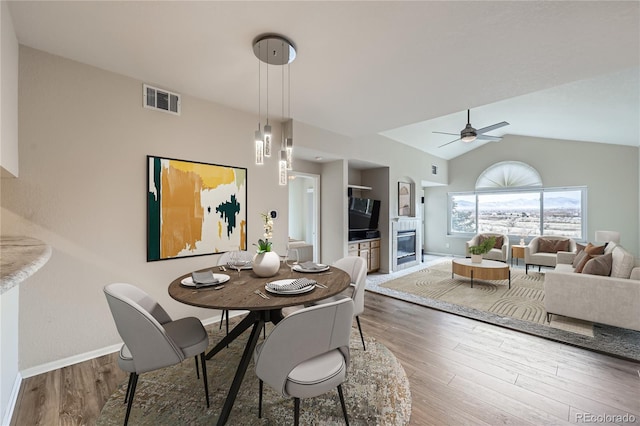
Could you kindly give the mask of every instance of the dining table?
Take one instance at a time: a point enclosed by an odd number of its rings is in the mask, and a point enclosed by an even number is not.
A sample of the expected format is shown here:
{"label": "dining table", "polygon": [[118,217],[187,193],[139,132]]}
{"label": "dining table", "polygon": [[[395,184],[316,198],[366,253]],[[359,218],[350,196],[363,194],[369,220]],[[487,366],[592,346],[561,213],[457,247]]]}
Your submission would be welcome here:
{"label": "dining table", "polygon": [[[267,322],[277,323],[283,318],[282,309],[286,307],[311,304],[338,294],[349,287],[351,280],[349,274],[342,270],[331,266],[322,271],[299,272],[282,263],[276,275],[268,278],[258,276],[250,269],[238,271],[216,265],[199,271],[211,271],[215,274],[229,275],[229,280],[217,286],[201,287],[188,286],[182,283],[191,277],[191,272],[182,275],[171,282],[168,289],[169,295],[178,302],[198,307],[223,310],[237,310],[248,311],[247,315],[223,338],[207,353],[206,358],[210,359],[250,328],[251,332],[231,384],[223,407],[217,422],[218,425],[224,425],[227,421],[261,333]],[[265,284],[279,280],[304,278],[313,279],[317,284],[312,290],[297,294],[277,294],[268,291]]]}

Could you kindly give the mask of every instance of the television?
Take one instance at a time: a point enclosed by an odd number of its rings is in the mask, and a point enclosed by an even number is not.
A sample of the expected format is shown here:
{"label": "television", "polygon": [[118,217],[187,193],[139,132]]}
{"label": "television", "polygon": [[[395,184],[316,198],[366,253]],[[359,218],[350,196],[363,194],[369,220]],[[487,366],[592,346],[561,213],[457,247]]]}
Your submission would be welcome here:
{"label": "television", "polygon": [[380,200],[365,198],[350,197],[348,210],[349,214],[349,230],[375,230],[378,228],[378,224],[380,208]]}

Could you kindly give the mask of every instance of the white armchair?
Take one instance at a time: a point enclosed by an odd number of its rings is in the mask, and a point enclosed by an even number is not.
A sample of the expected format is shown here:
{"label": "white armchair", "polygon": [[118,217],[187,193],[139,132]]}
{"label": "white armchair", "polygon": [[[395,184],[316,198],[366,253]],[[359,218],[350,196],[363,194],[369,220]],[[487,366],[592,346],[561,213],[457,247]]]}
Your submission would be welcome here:
{"label": "white armchair", "polygon": [[468,247],[479,245],[485,238],[496,237],[496,245],[487,253],[483,255],[484,259],[501,261],[507,263],[510,254],[509,249],[509,239],[506,234],[492,233],[479,233],[470,240],[465,243],[465,256],[470,258],[471,254]]}
{"label": "white armchair", "polygon": [[557,263],[557,257],[559,252],[576,252],[577,247],[575,241],[570,238],[558,236],[539,236],[533,238],[524,249],[525,263],[525,272],[528,273],[528,266],[538,266],[540,271],[540,266],[555,267]]}

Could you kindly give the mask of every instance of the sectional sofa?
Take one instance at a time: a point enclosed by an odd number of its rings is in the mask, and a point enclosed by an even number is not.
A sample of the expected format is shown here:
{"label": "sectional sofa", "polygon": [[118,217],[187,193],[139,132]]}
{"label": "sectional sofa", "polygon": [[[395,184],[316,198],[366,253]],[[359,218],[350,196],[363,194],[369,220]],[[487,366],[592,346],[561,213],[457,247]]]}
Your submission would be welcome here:
{"label": "sectional sofa", "polygon": [[640,261],[618,244],[611,242],[605,247],[604,256],[611,256],[611,268],[610,275],[603,276],[576,272],[574,261],[577,253],[558,253],[556,266],[554,270],[546,273],[544,281],[545,299],[545,306],[548,320],[553,314],[640,331]]}

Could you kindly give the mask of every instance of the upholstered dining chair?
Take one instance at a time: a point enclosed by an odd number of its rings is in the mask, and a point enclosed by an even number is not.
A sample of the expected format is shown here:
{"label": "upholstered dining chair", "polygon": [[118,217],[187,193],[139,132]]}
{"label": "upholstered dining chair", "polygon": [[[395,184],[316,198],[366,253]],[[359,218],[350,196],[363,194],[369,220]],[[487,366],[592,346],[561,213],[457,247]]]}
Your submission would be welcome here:
{"label": "upholstered dining chair", "polygon": [[[354,316],[356,320],[363,347],[366,352],[366,347],[359,317],[364,311],[364,297],[366,284],[367,264],[363,258],[358,256],[347,256],[336,261],[331,265],[348,273],[351,281],[350,287],[346,289],[339,294],[313,303],[312,305],[322,304],[345,298],[351,298],[354,302]],[[285,307],[282,311],[285,316],[304,307],[302,306]]]}
{"label": "upholstered dining chair", "polygon": [[352,298],[354,302],[354,316],[356,320],[364,350],[366,350],[364,339],[359,317],[364,311],[364,297],[366,284],[367,264],[363,258],[358,256],[348,256],[335,261],[332,266],[341,269],[349,274],[351,278],[351,283],[350,287],[338,295],[318,303],[324,303],[327,301],[332,301],[345,296]]}
{"label": "upholstered dining chair", "polygon": [[205,357],[205,351],[209,342],[208,335],[199,319],[194,317],[187,317],[174,321],[162,307],[146,293],[133,285],[125,283],[113,283],[104,287],[104,292],[118,331],[124,342],[118,357],[118,364],[121,369],[130,373],[127,391],[125,397],[127,404],[124,424],[127,425],[138,380],[140,374],[177,364],[190,357],[195,356],[197,374],[199,379],[198,359],[197,355],[200,355],[206,402],[209,408],[209,399]]}
{"label": "upholstered dining chair", "polygon": [[345,420],[348,426],[348,418],[342,388],[342,384],[346,379],[350,359],[349,344],[354,305],[350,297],[331,302],[307,307],[294,312],[280,321],[274,328],[263,343],[257,346],[254,354],[255,372],[259,379],[259,418],[262,414],[262,395],[264,382],[283,395],[294,399],[294,424],[299,425],[300,399],[315,397],[337,388]]}

